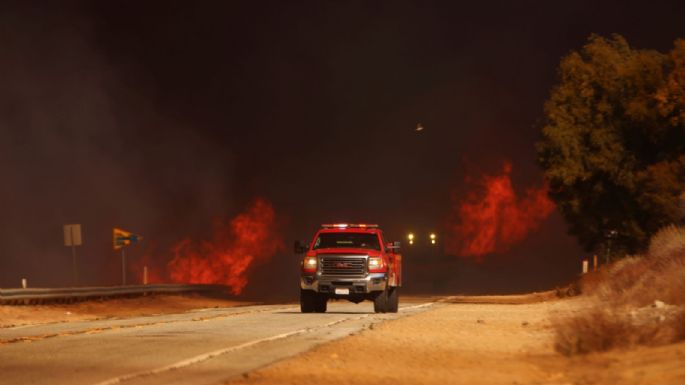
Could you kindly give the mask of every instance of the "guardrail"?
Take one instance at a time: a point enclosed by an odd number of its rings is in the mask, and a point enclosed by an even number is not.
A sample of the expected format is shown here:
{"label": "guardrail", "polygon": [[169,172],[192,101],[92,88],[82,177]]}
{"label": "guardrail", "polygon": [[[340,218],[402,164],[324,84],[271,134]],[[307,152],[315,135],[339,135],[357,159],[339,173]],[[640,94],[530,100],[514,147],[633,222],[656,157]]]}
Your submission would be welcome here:
{"label": "guardrail", "polygon": [[217,285],[183,284],[151,284],[147,285],[139,285],[96,287],[52,288],[0,289],[0,304],[11,305],[15,305],[34,304],[48,302],[71,302],[88,299],[113,297],[122,296],[131,296],[153,294],[198,292],[219,291],[226,290],[225,286]]}

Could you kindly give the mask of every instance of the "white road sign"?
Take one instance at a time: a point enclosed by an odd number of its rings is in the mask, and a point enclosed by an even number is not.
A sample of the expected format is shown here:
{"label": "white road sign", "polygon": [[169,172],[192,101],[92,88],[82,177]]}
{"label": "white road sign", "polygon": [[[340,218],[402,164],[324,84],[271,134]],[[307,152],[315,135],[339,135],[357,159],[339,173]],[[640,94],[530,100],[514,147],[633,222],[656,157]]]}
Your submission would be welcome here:
{"label": "white road sign", "polygon": [[82,245],[82,241],[81,226],[80,224],[69,224],[64,226],[64,240],[65,246],[78,246]]}

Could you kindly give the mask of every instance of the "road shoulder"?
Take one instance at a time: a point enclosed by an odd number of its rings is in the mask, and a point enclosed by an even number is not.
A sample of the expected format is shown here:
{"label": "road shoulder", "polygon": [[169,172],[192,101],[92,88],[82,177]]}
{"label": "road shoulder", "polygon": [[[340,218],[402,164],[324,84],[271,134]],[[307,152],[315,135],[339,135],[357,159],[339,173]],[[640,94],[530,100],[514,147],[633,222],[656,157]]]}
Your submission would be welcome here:
{"label": "road shoulder", "polygon": [[[642,348],[650,351],[612,352],[591,357],[569,358],[560,355],[553,350],[550,318],[580,305],[576,300],[556,300],[533,303],[493,303],[489,300],[471,303],[442,303],[425,312],[375,325],[356,335],[322,345],[306,353],[234,379],[230,384],[291,384],[314,383],[341,384],[376,384],[381,383],[408,384],[438,384],[453,383],[484,384],[540,383],[546,384],[589,383],[613,384],[618,383],[684,383],[685,373],[682,364],[685,344],[656,348]],[[661,358],[657,361],[648,358],[653,351]],[[607,374],[607,368],[612,368],[611,374]]]}
{"label": "road shoulder", "polygon": [[207,308],[218,308],[253,305],[256,303],[233,299],[217,297],[209,297],[196,294],[187,294],[185,295],[154,295],[132,298],[122,298],[99,300],[91,300],[67,304],[55,304],[18,306],[0,305],[0,328],[4,328],[61,322],[84,321],[118,318],[128,318],[153,315],[181,313],[193,310]]}

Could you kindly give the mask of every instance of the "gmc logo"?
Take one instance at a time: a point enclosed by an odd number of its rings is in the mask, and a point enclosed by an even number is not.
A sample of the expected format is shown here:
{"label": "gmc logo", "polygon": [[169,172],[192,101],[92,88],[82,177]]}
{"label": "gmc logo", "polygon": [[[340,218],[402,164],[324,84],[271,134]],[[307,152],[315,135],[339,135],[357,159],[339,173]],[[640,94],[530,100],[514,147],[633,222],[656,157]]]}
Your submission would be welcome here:
{"label": "gmc logo", "polygon": [[337,262],[335,265],[336,268],[347,268],[351,267],[351,264],[346,262]]}

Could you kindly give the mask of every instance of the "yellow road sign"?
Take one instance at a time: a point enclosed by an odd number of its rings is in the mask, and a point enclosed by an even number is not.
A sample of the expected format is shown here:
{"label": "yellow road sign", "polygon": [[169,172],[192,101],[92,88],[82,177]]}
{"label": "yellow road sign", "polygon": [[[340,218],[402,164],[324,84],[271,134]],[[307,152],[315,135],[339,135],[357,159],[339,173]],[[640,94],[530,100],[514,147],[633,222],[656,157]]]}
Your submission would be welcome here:
{"label": "yellow road sign", "polygon": [[137,243],[142,237],[138,235],[123,230],[118,228],[113,228],[113,246],[114,250],[122,249],[122,247]]}

